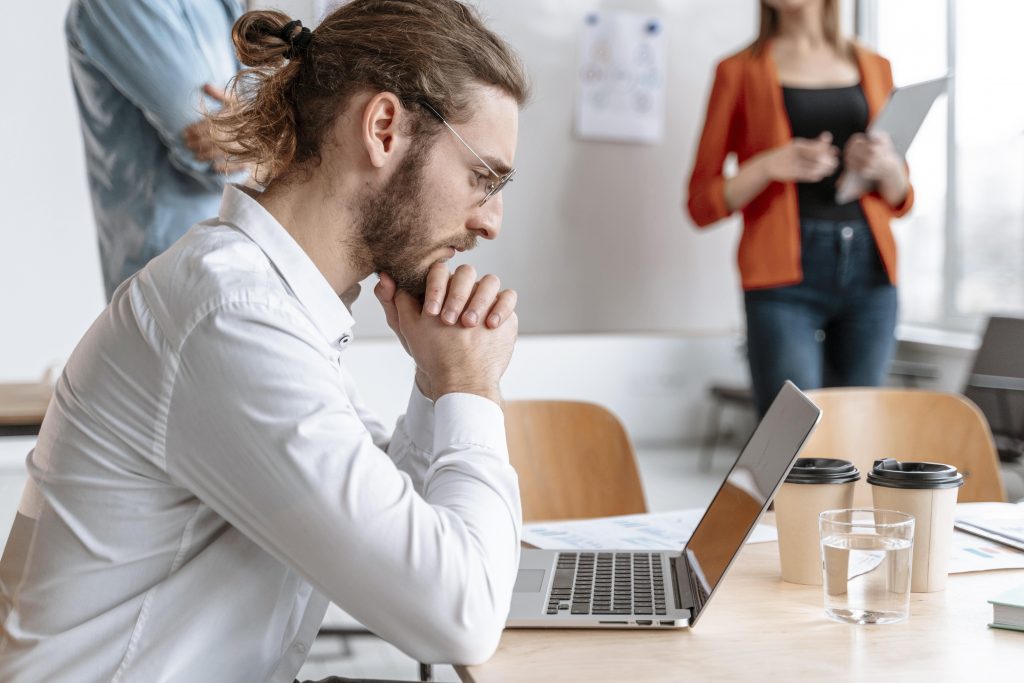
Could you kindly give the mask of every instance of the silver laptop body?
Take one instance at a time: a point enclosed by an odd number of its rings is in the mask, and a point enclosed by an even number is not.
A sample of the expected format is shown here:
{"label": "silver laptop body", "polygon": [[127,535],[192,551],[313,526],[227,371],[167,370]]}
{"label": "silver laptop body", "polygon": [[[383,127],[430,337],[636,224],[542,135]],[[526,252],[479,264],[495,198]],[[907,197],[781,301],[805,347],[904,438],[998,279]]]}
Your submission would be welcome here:
{"label": "silver laptop body", "polygon": [[820,410],[790,382],[786,383],[748,441],[682,551],[603,551],[523,549],[507,627],[541,628],[682,628],[694,625],[797,458],[798,453],[819,419]]}

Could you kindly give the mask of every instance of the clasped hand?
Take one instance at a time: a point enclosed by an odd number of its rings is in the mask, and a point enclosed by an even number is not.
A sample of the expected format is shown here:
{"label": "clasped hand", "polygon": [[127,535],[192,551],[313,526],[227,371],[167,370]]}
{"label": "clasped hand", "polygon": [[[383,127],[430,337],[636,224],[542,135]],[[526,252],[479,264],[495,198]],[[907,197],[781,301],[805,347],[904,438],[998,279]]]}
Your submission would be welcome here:
{"label": "clasped hand", "polygon": [[422,304],[410,294],[397,288],[393,279],[383,272],[374,291],[384,310],[388,323],[417,365],[416,381],[422,393],[433,400],[452,392],[474,393],[500,403],[499,382],[509,362],[517,335],[518,321],[515,311],[517,296],[514,290],[500,290],[500,279],[489,274],[478,280],[473,266],[461,265],[452,274],[444,263],[435,263],[428,272],[424,300]]}

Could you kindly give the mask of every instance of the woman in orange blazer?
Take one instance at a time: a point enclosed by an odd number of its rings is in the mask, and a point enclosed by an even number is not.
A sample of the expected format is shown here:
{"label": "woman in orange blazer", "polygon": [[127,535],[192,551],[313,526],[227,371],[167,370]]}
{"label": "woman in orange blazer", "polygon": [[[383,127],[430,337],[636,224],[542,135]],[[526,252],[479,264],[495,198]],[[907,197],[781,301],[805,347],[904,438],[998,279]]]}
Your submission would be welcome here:
{"label": "woman in orange blazer", "polygon": [[[867,136],[863,131],[884,104],[892,88],[891,66],[885,59],[840,35],[837,0],[761,0],[761,33],[752,45],[718,64],[705,123],[689,184],[687,208],[697,226],[708,226],[738,210],[742,212],[744,225],[738,256],[746,309],[748,357],[756,401],[762,415],[786,378],[801,387],[879,385],[893,353],[896,316],[896,250],[889,219],[906,213],[914,200],[905,164],[885,136]],[[872,182],[873,189],[856,200],[842,205],[835,201],[836,181],[845,168]],[[730,178],[723,175],[723,163],[730,152],[737,156],[738,172]]]}

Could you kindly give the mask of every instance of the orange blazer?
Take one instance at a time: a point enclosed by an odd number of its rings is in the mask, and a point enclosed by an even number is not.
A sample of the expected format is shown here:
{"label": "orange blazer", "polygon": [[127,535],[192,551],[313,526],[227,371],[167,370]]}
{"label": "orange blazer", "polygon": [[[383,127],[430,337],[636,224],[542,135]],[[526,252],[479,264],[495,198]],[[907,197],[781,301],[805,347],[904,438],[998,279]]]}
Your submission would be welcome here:
{"label": "orange blazer", "polygon": [[[758,56],[749,47],[718,64],[703,131],[689,182],[687,208],[696,226],[705,227],[729,215],[724,196],[723,162],[730,152],[736,153],[740,164],[757,153],[783,145],[793,138],[771,49],[768,44]],[[744,290],[796,284],[803,280],[797,193],[795,182],[772,182],[742,210],[744,227],[738,250],[738,264]],[[876,192],[867,193],[859,200],[891,282],[896,283],[896,249],[889,218],[906,214],[914,201],[911,187],[902,205],[893,208]],[[893,88],[891,69],[888,60],[856,44],[854,51],[871,120],[876,116]]]}

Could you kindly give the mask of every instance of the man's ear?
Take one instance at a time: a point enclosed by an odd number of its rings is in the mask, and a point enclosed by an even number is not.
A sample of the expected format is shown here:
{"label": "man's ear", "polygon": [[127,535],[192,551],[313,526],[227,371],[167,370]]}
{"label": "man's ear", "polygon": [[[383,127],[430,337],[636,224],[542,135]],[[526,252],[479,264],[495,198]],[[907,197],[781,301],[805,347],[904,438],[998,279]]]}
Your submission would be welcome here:
{"label": "man's ear", "polygon": [[401,131],[405,113],[398,98],[391,92],[381,92],[370,98],[365,105],[361,122],[361,137],[371,165],[377,168],[384,167],[390,159],[394,159],[403,145],[405,137]]}

